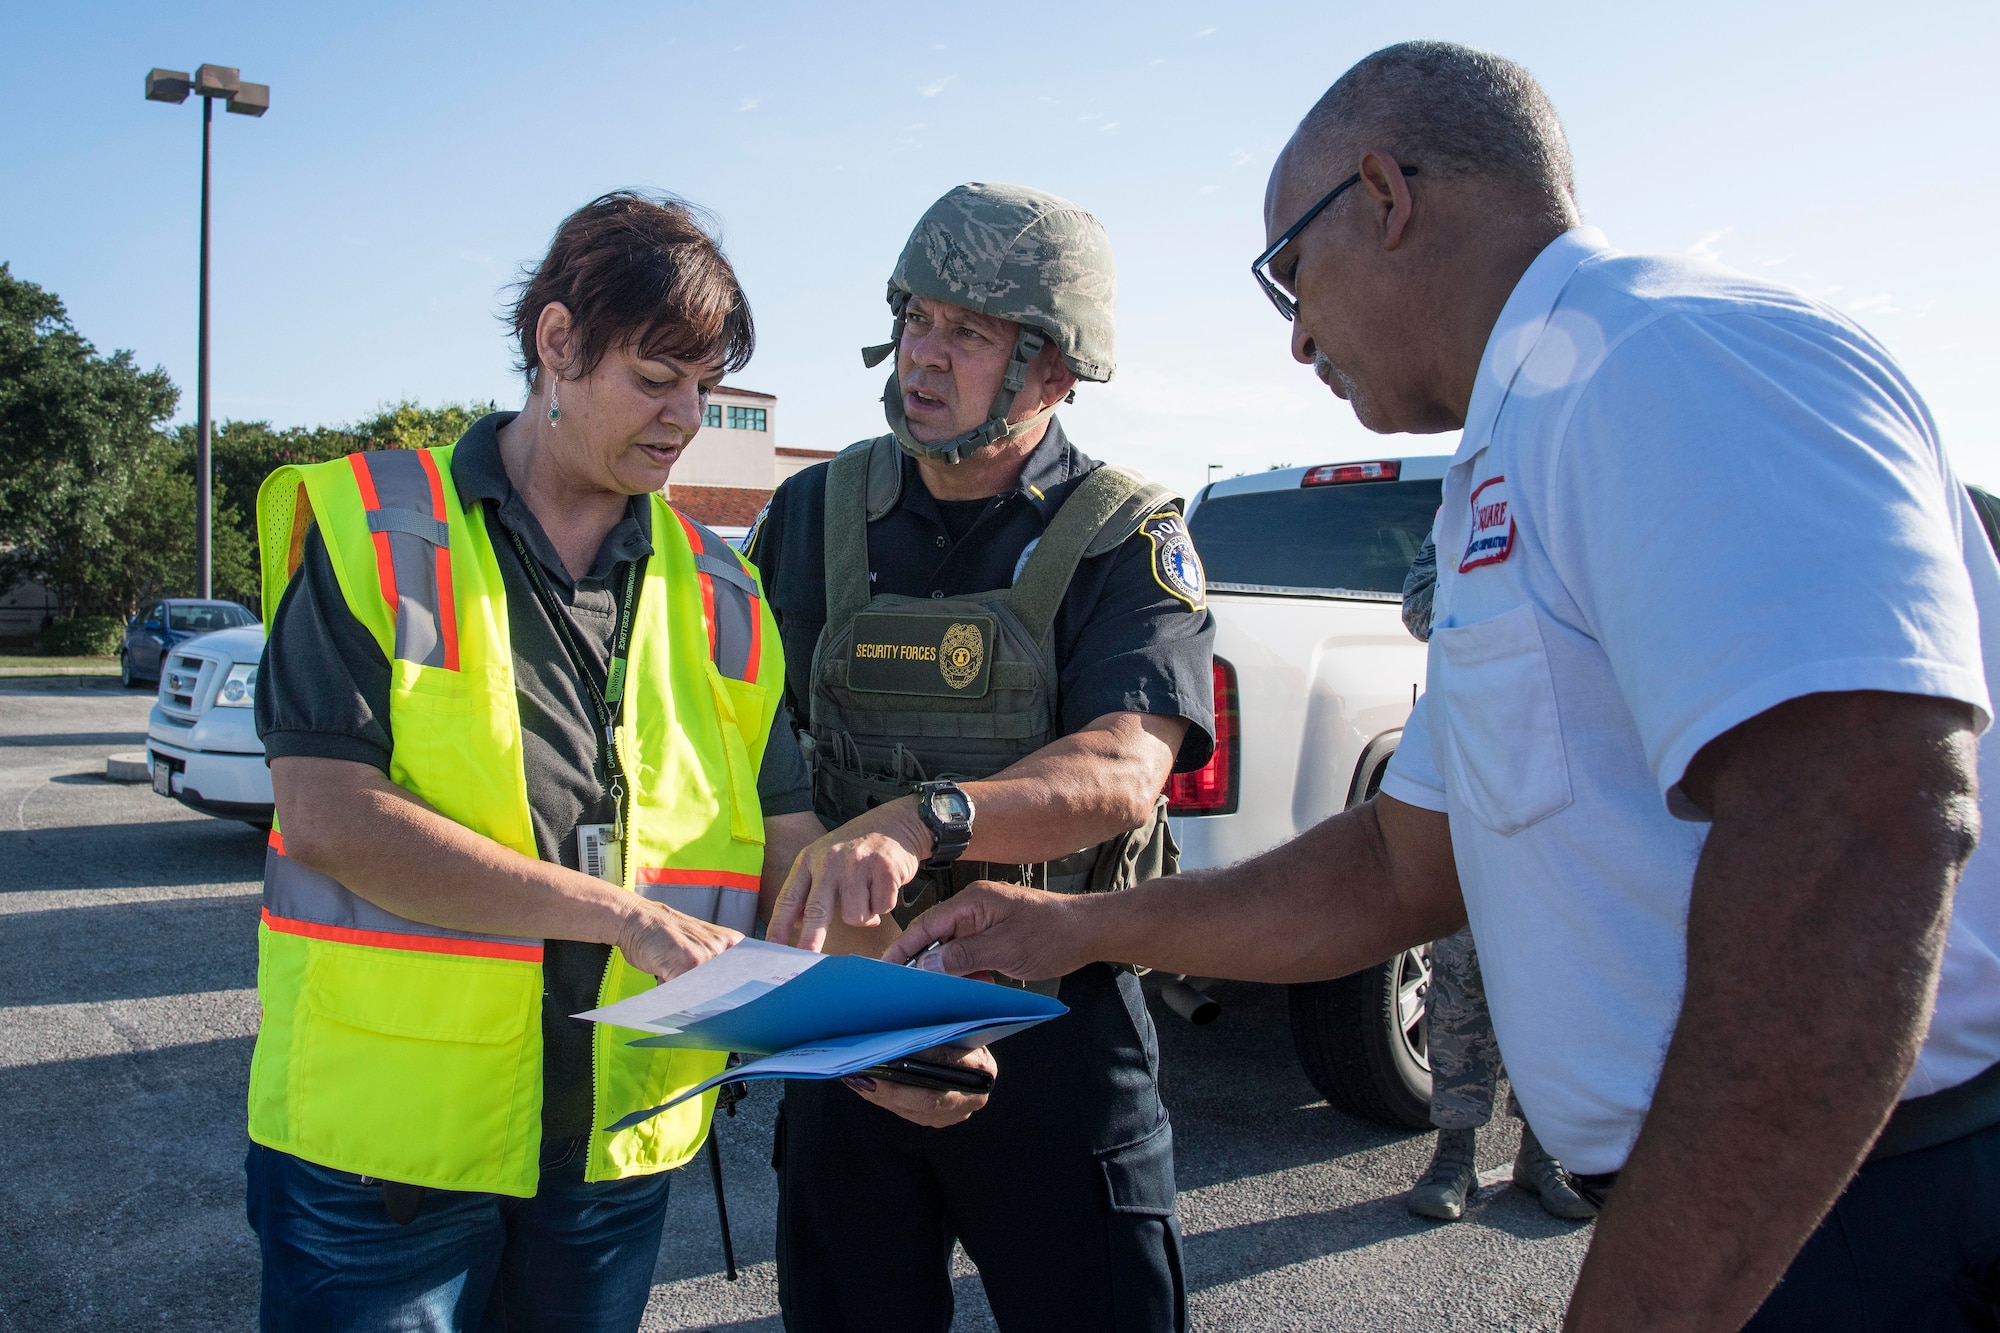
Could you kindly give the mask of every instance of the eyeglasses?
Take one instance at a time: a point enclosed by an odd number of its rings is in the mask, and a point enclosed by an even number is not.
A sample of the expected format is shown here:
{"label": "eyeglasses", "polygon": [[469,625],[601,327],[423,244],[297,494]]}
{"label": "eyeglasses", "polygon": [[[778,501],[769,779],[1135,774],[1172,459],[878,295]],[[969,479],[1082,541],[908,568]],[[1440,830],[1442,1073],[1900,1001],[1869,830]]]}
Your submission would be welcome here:
{"label": "eyeglasses", "polygon": [[[1360,182],[1362,176],[1358,172],[1343,181],[1310,208],[1265,251],[1253,262],[1252,273],[1279,313],[1288,321],[1296,320],[1297,304],[1270,274],[1269,267],[1279,254],[1343,193]],[[1408,177],[1418,174],[1417,166],[1405,164],[1400,167],[1402,175]]]}

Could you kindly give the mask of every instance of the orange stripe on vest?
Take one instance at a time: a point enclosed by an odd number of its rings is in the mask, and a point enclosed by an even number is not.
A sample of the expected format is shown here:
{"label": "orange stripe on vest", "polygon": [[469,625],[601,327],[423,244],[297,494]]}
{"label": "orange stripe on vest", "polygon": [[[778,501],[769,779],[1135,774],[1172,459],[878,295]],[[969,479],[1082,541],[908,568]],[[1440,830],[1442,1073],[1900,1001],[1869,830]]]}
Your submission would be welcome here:
{"label": "orange stripe on vest", "polygon": [[483,957],[537,963],[543,961],[544,947],[363,930],[306,922],[274,915],[267,907],[262,912],[262,920],[272,931],[328,941],[372,947],[460,956]]}

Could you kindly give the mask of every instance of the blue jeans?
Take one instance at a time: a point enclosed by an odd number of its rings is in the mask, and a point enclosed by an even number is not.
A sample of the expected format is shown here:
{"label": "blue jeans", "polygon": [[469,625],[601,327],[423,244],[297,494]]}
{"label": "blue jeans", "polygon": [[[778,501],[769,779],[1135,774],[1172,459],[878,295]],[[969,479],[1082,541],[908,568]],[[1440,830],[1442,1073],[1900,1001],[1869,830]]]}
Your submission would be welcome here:
{"label": "blue jeans", "polygon": [[260,1243],[262,1259],[261,1327],[268,1333],[530,1333],[633,1333],[646,1305],[663,1227],[670,1173],[591,1183],[583,1182],[586,1138],[578,1137],[543,1144],[539,1192],[530,1200],[488,1193],[425,1190],[420,1213],[405,1226],[391,1220],[380,1181],[329,1169],[253,1143],[246,1159],[248,1220]]}

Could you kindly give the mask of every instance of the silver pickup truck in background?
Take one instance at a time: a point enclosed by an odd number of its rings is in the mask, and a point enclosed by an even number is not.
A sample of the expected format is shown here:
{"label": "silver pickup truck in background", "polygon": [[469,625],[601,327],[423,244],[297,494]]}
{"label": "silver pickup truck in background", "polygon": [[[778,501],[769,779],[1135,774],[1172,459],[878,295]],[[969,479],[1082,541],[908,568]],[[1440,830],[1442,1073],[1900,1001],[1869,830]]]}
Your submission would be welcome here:
{"label": "silver pickup truck in background", "polygon": [[[1202,490],[1189,510],[1190,531],[1208,576],[1208,601],[1215,618],[1216,755],[1203,770],[1174,777],[1167,791],[1184,868],[1221,867],[1260,853],[1375,794],[1425,675],[1425,648],[1406,631],[1400,618],[1402,582],[1434,520],[1449,457],[1427,456],[1284,469],[1215,482]],[[1289,987],[1291,1026],[1299,1059],[1316,1090],[1343,1109],[1396,1127],[1427,1128],[1430,1085],[1424,1018],[1430,966],[1428,945],[1346,978]],[[1197,1022],[1214,1015],[1196,977],[1168,987],[1167,1002]]]}

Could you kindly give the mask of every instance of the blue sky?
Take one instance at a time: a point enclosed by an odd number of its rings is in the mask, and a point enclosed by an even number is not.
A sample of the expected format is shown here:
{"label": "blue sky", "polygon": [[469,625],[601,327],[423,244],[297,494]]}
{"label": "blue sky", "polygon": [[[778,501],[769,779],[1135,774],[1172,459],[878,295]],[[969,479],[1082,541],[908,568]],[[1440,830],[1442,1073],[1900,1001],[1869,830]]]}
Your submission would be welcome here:
{"label": "blue sky", "polygon": [[1119,374],[1110,386],[1085,387],[1064,418],[1085,450],[1191,487],[1211,462],[1230,470],[1449,448],[1451,440],[1370,437],[1286,350],[1286,329],[1248,278],[1268,165],[1300,115],[1351,61],[1411,36],[1460,40],[1520,59],[1546,85],[1572,137],[1585,216],[1623,249],[1699,253],[1797,286],[1854,314],[1899,356],[1930,403],[1963,475],[2000,486],[2000,433],[1990,409],[1996,330],[2000,4],[1381,5],[616,5],[385,5],[13,4],[0,13],[0,48],[9,52],[0,156],[0,260],[62,295],[87,337],[170,370],[193,410],[198,108],[144,102],[146,69],[232,63],[274,90],[263,120],[217,115],[214,383],[218,416],[303,424],[350,420],[394,399],[520,399],[500,324],[501,290],[567,212],[604,189],[632,185],[671,189],[713,210],[758,315],[761,350],[738,382],[781,395],[781,444],[831,448],[880,432],[879,379],[856,350],[886,335],[883,281],[914,219],[937,194],[967,178],[1027,182],[1083,202],[1108,225],[1121,268]]}

